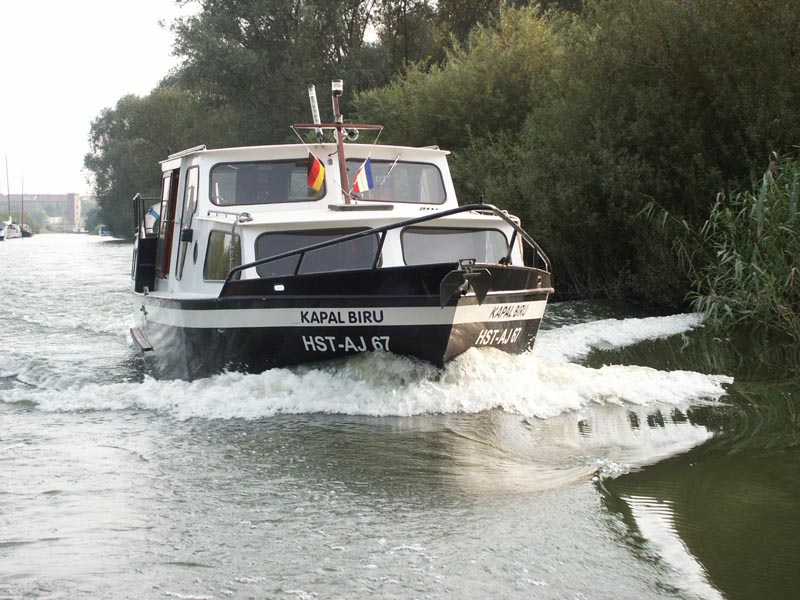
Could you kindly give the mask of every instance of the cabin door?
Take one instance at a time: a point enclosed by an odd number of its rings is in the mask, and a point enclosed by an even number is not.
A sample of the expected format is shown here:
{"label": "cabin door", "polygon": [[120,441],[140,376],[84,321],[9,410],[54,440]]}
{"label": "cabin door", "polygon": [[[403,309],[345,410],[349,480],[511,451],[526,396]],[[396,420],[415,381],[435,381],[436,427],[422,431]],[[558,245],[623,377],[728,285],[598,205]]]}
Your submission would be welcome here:
{"label": "cabin door", "polygon": [[159,231],[156,260],[156,277],[163,279],[168,277],[170,270],[170,260],[172,251],[178,191],[179,169],[175,169],[165,174],[162,180],[161,201],[161,219]]}

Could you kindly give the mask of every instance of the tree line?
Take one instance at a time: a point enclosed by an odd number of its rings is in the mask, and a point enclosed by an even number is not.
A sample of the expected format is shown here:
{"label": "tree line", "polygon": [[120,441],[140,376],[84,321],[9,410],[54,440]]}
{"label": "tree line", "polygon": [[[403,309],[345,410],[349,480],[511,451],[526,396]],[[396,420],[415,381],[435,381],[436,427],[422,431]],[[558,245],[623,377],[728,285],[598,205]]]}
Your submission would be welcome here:
{"label": "tree line", "polygon": [[204,143],[210,147],[281,142],[291,139],[288,124],[308,119],[305,85],[342,77],[347,83],[343,112],[353,120],[385,124],[384,141],[407,144],[435,144],[452,151],[451,164],[461,202],[484,198],[516,213],[551,255],[560,296],[624,298],[652,304],[678,305],[693,282],[672,234],[639,214],[652,201],[676,219],[700,229],[720,192],[735,194],[763,176],[771,152],[792,155],[800,136],[800,4],[793,0],[574,0],[539,2],[488,0],[200,0],[198,14],[174,22],[175,50],[184,62],[146,97],[126,96],[92,122],[86,166],[92,172],[104,220],[117,232],[130,232],[129,200],[135,192],[156,193],[160,176],[154,166],[169,151]]}

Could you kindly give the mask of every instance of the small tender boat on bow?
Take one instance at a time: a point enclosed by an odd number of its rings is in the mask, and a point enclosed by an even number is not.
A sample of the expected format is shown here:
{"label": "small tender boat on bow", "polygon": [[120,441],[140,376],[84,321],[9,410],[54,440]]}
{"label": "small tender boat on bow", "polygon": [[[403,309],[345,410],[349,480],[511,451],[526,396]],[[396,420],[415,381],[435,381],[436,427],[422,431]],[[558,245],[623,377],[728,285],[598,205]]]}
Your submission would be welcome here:
{"label": "small tender boat on bow", "polygon": [[[163,176],[161,198],[134,197],[136,232],[132,272],[133,288],[141,302],[141,324],[131,334],[157,377],[195,378],[228,369],[257,372],[274,367],[332,358],[360,352],[386,351],[414,357],[441,365],[473,346],[490,346],[516,354],[531,349],[552,288],[549,259],[513,216],[489,204],[458,205],[444,152],[438,149],[344,143],[362,130],[380,134],[379,126],[344,124],[338,109],[339,80],[333,87],[334,123],[320,124],[313,87],[309,88],[315,123],[294,126],[295,131],[315,130],[318,142],[280,145],[207,150],[204,145],[173,154],[161,163]],[[325,132],[333,132],[334,143],[323,143]]]}

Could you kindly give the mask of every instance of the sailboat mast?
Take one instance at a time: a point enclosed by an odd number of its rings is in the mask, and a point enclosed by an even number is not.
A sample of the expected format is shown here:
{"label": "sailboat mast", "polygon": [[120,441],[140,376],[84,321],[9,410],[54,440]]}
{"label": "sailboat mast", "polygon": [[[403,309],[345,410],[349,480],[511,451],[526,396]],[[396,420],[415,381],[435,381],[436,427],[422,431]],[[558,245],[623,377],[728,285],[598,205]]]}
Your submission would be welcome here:
{"label": "sailboat mast", "polygon": [[20,228],[21,232],[24,224],[24,176],[21,179],[21,209]]}
{"label": "sailboat mast", "polygon": [[7,197],[8,203],[9,223],[11,220],[11,205],[10,186],[8,166],[7,154],[5,157],[6,179],[7,181]]}

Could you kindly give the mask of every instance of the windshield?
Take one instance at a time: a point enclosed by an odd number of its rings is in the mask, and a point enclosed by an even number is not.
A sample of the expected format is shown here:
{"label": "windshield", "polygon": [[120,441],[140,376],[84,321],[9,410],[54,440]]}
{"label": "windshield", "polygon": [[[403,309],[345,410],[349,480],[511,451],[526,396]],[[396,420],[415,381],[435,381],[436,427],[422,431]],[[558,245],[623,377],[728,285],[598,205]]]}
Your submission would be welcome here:
{"label": "windshield", "polygon": [[502,231],[491,229],[442,228],[426,227],[407,227],[402,234],[402,244],[405,263],[409,265],[431,264],[449,262],[456,262],[460,259],[474,259],[483,263],[497,263],[508,254],[508,243]]}
{"label": "windshield", "polygon": [[325,193],[324,182],[319,192],[308,186],[308,159],[225,163],[216,164],[210,171],[210,196],[213,203],[224,206],[250,204],[264,204],[315,201],[323,197]]}
{"label": "windshield", "polygon": [[[446,198],[444,184],[440,170],[434,164],[397,161],[376,160],[370,159],[373,187],[367,191],[355,195],[360,199],[374,201],[386,201],[406,203],[443,204]],[[364,161],[360,159],[347,160],[348,171],[351,183]]]}
{"label": "windshield", "polygon": [[[316,273],[342,270],[367,269],[372,267],[378,248],[378,235],[371,235],[334,245],[307,253],[302,263],[299,273]],[[312,231],[277,232],[261,234],[256,241],[256,258],[261,259],[326,241],[357,232],[364,229],[327,229]],[[257,271],[260,277],[279,276],[293,274],[300,258],[296,255],[258,266]]]}

